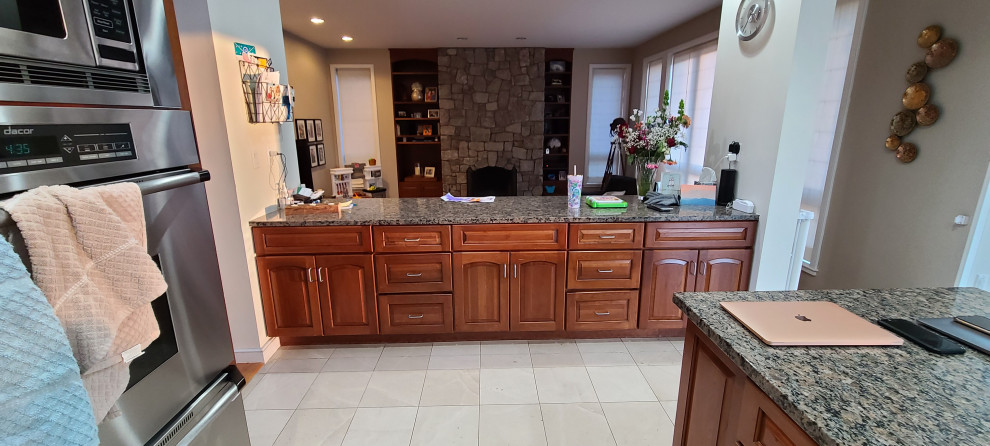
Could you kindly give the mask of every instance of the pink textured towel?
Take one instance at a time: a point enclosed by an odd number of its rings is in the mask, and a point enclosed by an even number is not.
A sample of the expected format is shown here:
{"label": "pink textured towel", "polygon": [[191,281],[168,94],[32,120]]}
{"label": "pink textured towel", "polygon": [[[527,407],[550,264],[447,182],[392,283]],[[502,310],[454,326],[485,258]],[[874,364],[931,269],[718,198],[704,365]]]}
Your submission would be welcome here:
{"label": "pink textured towel", "polygon": [[125,389],[129,378],[128,363],[124,363],[121,353],[137,345],[144,350],[160,333],[150,302],[165,292],[166,284],[161,273],[147,252],[147,239],[141,192],[135,183],[123,183],[84,189],[61,186],[41,187],[18,195],[1,205],[10,213],[23,237],[29,253],[33,279],[46,296],[65,330],[91,400],[96,421],[104,419]]}

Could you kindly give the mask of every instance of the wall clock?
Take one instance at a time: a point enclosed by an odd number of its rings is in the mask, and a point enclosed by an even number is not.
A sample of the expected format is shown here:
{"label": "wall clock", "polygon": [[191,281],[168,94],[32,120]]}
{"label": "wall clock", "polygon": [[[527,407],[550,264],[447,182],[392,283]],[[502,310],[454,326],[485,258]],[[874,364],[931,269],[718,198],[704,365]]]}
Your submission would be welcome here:
{"label": "wall clock", "polygon": [[772,0],[742,0],[738,9],[736,19],[736,28],[738,38],[742,41],[748,41],[752,39],[761,31],[767,20],[771,12]]}

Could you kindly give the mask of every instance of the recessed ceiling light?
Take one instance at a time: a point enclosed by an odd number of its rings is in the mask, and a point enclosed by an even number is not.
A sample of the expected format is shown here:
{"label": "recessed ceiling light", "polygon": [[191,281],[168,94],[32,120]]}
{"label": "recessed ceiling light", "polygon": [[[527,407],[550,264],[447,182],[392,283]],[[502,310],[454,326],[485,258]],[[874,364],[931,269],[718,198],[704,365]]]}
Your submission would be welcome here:
{"label": "recessed ceiling light", "polygon": [[317,17],[313,17],[309,20],[314,24],[322,24],[326,21],[324,19]]}
{"label": "recessed ceiling light", "polygon": [[354,40],[354,38],[348,35],[343,35],[342,37],[341,35],[341,40],[345,42],[350,42]]}
{"label": "recessed ceiling light", "polygon": [[466,37],[457,37],[456,39],[460,41],[466,41],[469,39]]}
{"label": "recessed ceiling light", "polygon": [[514,39],[519,40],[527,40],[527,38],[525,37],[517,37]]}

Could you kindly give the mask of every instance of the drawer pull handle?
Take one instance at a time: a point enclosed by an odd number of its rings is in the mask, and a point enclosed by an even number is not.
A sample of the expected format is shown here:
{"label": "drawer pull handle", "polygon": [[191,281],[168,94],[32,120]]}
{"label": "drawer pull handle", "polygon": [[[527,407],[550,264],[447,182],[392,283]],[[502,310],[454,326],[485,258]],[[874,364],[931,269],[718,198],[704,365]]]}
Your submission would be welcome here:
{"label": "drawer pull handle", "polygon": [[307,268],[307,274],[308,282],[311,283],[313,282],[312,272],[313,268]]}
{"label": "drawer pull handle", "polygon": [[612,273],[613,271],[613,269],[609,269],[605,270],[601,269],[596,270],[600,273]]}
{"label": "drawer pull handle", "polygon": [[595,312],[595,315],[600,316],[606,316],[610,315],[610,312],[606,311],[607,312]]}
{"label": "drawer pull handle", "polygon": [[404,242],[418,242],[422,239],[420,238],[404,238]]}
{"label": "drawer pull handle", "polygon": [[616,235],[599,235],[599,238],[602,239],[615,239],[616,237]]}
{"label": "drawer pull handle", "polygon": [[406,276],[409,277],[420,277],[424,274],[422,273],[406,273]]}
{"label": "drawer pull handle", "polygon": [[419,314],[417,315],[408,315],[407,317],[410,319],[421,319],[425,316],[423,314]]}

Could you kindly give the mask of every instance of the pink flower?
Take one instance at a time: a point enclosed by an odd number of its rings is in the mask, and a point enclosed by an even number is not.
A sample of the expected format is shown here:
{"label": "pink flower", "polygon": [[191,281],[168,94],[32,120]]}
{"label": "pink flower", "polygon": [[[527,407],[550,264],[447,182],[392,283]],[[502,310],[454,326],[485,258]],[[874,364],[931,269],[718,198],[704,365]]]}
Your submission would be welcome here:
{"label": "pink flower", "polygon": [[659,165],[657,164],[652,163],[648,163],[644,165],[646,166],[644,167],[651,169],[655,169],[659,168]]}

